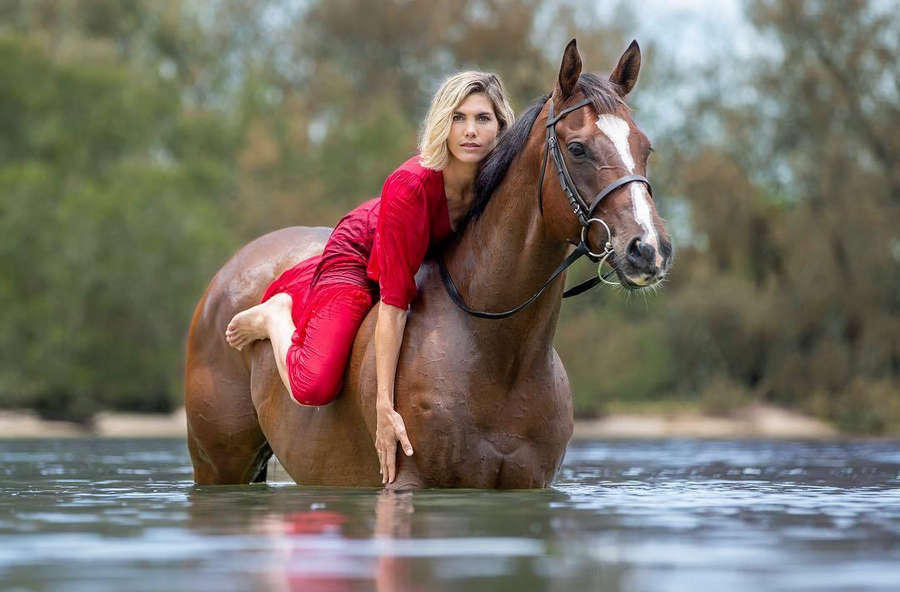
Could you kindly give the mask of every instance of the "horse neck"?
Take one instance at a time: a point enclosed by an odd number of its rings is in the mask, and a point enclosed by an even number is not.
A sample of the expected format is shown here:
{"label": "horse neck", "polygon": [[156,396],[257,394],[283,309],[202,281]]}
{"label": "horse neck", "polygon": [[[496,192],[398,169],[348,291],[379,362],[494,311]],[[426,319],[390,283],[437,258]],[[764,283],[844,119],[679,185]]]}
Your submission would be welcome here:
{"label": "horse neck", "polygon": [[[548,235],[537,201],[537,190],[540,161],[539,149],[531,145],[513,161],[504,180],[494,193],[482,214],[468,225],[457,246],[448,253],[448,267],[466,303],[472,308],[494,312],[511,309],[525,301],[545,282],[565,257],[568,245]],[[495,356],[507,356],[521,361],[547,355],[551,346],[560,307],[563,282],[561,278],[547,288],[543,295],[522,311],[504,320],[468,319],[479,336],[478,342]]]}

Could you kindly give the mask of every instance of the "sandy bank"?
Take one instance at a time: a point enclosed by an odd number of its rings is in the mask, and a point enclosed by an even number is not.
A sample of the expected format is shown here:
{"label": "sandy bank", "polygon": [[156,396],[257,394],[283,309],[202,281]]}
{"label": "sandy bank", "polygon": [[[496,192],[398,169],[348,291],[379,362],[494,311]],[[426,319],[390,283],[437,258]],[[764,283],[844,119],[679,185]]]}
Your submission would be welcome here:
{"label": "sandy bank", "polygon": [[754,404],[736,410],[725,417],[705,415],[695,412],[677,412],[669,414],[611,414],[601,419],[576,421],[574,439],[705,438],[725,439],[752,438],[793,439],[823,439],[836,438],[841,435],[837,430],[820,420],[778,407],[761,404]]}
{"label": "sandy bank", "polygon": [[42,420],[32,411],[18,411],[0,410],[0,438],[53,438],[84,437],[143,438],[186,437],[186,422],[184,409],[180,408],[171,414],[138,414],[103,412],[95,416],[93,425],[89,428],[73,422]]}
{"label": "sandy bank", "polygon": [[[710,416],[694,412],[676,412],[664,414],[615,413],[598,420],[576,420],[574,439],[585,439],[718,438],[771,438],[824,439],[840,437],[840,433],[829,425],[804,415],[769,405],[755,404],[737,410],[726,417]],[[169,415],[133,414],[103,412],[97,415],[92,429],[67,422],[42,420],[34,413],[27,411],[0,411],[0,438],[120,437],[125,438],[150,437],[186,437],[185,413],[183,408]]]}

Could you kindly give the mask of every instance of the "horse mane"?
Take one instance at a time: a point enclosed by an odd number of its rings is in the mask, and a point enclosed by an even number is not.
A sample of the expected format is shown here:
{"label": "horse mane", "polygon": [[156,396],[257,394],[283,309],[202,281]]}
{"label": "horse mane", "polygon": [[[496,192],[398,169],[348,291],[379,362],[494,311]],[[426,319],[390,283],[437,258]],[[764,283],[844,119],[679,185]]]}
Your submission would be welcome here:
{"label": "horse mane", "polygon": [[[545,94],[530,105],[501,137],[497,144],[482,162],[475,180],[475,199],[472,207],[460,225],[458,233],[462,231],[470,221],[478,217],[484,210],[494,192],[504,179],[511,163],[527,142],[534,124],[544,105],[551,95]],[[579,76],[576,91],[581,91],[585,97],[591,101],[598,114],[613,112],[620,106],[627,106],[618,91],[618,86],[608,80],[591,73],[584,73]]]}

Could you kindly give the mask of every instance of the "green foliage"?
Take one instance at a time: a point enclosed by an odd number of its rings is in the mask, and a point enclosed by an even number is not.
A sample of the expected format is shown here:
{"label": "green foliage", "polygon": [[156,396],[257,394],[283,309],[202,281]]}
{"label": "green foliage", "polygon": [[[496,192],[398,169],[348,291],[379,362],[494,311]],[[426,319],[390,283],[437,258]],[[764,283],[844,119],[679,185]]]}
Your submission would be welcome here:
{"label": "green foliage", "polygon": [[226,121],[184,113],[175,84],[127,63],[84,64],[54,58],[45,44],[29,36],[9,35],[0,39],[0,113],[7,115],[0,122],[0,251],[3,255],[0,303],[5,313],[0,320],[0,388],[5,406],[32,406],[48,416],[87,421],[96,409],[107,408],[166,411],[176,403],[185,329],[193,302],[210,274],[232,246],[226,197],[233,191],[233,175],[227,159],[235,138]]}
{"label": "green foliage", "polygon": [[780,51],[756,62],[741,82],[757,100],[736,102],[717,94],[697,101],[725,134],[700,137],[690,153],[672,145],[677,161],[666,166],[664,184],[684,196],[691,213],[692,241],[678,256],[672,288],[667,294],[667,339],[676,352],[676,392],[695,392],[705,399],[712,388],[750,396],[809,410],[849,431],[870,434],[897,433],[896,401],[900,400],[900,306],[900,251],[896,229],[900,227],[900,186],[897,175],[900,152],[898,87],[882,81],[900,79],[896,46],[897,14],[871,3],[759,2],[748,5],[755,24]]}

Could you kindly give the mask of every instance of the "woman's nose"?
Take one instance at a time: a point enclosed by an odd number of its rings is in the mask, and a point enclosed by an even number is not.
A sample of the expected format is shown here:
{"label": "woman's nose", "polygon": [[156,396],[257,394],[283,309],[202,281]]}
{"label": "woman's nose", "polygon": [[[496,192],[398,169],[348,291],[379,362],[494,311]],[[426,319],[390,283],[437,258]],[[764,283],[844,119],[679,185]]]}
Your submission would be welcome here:
{"label": "woman's nose", "polygon": [[474,137],[476,134],[476,130],[475,123],[472,121],[468,121],[466,125],[466,127],[465,132],[466,136],[470,136]]}

